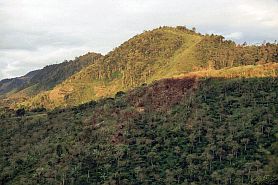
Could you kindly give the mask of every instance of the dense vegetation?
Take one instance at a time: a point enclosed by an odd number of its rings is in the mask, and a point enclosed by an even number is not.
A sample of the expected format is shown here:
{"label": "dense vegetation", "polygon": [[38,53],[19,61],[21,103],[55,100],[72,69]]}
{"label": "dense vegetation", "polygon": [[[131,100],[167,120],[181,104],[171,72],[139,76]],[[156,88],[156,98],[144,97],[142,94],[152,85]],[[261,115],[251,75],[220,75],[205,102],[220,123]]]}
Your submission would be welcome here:
{"label": "dense vegetation", "polygon": [[[265,43],[259,46],[251,45],[237,45],[231,41],[226,41],[222,36],[210,35],[202,35],[184,27],[163,27],[145,32],[132,38],[104,56],[91,52],[72,61],[52,65],[18,78],[0,81],[0,92],[6,96],[0,98],[0,184],[10,185],[17,184],[50,184],[74,184],[78,185],[97,184],[123,185],[134,184],[138,185],[153,184],[188,184],[192,185],[215,184],[241,184],[274,185],[278,183],[278,44]],[[3,106],[5,102],[9,105],[15,104],[17,108],[13,109]]]}
{"label": "dense vegetation", "polygon": [[151,83],[155,80],[159,80],[165,78],[170,78],[176,75],[187,72],[204,69],[221,69],[227,67],[261,64],[272,62],[278,62],[278,45],[269,43],[258,46],[237,45],[231,41],[226,41],[222,36],[208,35],[202,35],[184,27],[162,27],[151,31],[147,31],[130,39],[106,55],[101,59],[90,65],[72,76],[62,83],[58,85],[51,91],[44,92],[33,98],[21,104],[27,107],[45,107],[50,109],[58,107],[72,106],[105,97],[111,96],[119,91],[126,91],[145,83]]}
{"label": "dense vegetation", "polygon": [[23,115],[16,115],[12,112],[2,115],[1,124],[0,179],[1,184],[148,184],[277,184],[277,141],[278,79],[273,77],[257,78],[216,78],[198,79],[190,77],[177,79],[167,79],[156,82],[148,86],[144,85],[127,93],[118,92],[115,97],[94,101],[69,109],[56,109],[48,113],[43,110],[28,112]]}
{"label": "dense vegetation", "polygon": [[278,48],[277,44],[266,43],[258,46],[254,45],[248,45],[245,43],[242,45],[238,45],[233,42],[229,40],[225,40],[223,36],[213,35],[206,35],[198,44],[196,49],[201,52],[196,52],[196,58],[203,61],[209,61],[206,63],[204,62],[205,66],[204,67],[219,69],[226,67],[240,66],[245,65],[249,65],[262,64],[270,62],[278,62]]}

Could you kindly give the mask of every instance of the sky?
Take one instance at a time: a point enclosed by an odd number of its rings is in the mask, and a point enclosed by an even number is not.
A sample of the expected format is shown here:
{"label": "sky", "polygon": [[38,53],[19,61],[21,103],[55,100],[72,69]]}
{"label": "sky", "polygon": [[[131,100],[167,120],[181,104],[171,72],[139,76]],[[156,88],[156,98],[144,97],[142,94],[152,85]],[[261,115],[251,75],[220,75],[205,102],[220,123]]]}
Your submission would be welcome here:
{"label": "sky", "polygon": [[75,58],[88,52],[97,52],[105,54],[133,36],[142,32],[148,30],[162,26],[175,26],[179,25],[189,27],[187,28],[196,27],[198,32],[220,34],[239,43],[246,41],[253,44],[262,43],[264,40],[272,42],[278,39],[278,0],[0,0],[0,79],[13,77],[23,75],[32,70],[38,69],[50,64],[58,63]]}

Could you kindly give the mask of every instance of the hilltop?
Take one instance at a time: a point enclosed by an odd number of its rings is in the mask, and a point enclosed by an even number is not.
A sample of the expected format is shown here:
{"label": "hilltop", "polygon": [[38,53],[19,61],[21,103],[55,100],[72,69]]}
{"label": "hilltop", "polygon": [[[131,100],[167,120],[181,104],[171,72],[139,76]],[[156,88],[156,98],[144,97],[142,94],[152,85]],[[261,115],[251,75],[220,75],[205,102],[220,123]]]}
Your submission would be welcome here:
{"label": "hilltop", "polygon": [[81,104],[92,100],[96,100],[105,97],[113,96],[117,91],[125,91],[141,85],[165,78],[170,78],[188,72],[197,71],[207,69],[219,69],[236,66],[261,64],[278,61],[277,48],[277,44],[267,44],[259,46],[238,45],[231,41],[223,39],[224,37],[216,35],[202,35],[184,27],[161,27],[135,36],[92,64],[85,67],[78,72],[74,74],[61,83],[56,85],[52,90],[42,92],[32,98],[25,101],[20,105],[27,107],[44,107],[49,108],[73,106]]}

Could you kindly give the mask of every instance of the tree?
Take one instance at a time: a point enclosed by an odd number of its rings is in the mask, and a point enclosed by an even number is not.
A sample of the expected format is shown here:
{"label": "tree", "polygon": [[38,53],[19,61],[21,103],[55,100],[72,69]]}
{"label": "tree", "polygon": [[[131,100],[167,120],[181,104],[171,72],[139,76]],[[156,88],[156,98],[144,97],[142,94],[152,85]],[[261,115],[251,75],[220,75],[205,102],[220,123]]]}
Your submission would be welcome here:
{"label": "tree", "polygon": [[136,167],[135,166],[134,170],[136,177],[140,182],[143,182],[144,178],[145,178],[144,171],[140,166]]}
{"label": "tree", "polygon": [[219,157],[220,164],[222,162],[222,158],[225,153],[225,149],[224,151],[222,148],[218,148],[216,152]]}
{"label": "tree", "polygon": [[167,169],[165,172],[165,184],[173,184],[175,181],[174,175],[175,175],[173,172],[173,170]]}
{"label": "tree", "polygon": [[192,29],[193,32],[196,32],[196,28],[194,26]]}
{"label": "tree", "polygon": [[232,185],[232,176],[233,176],[235,172],[234,168],[228,167],[229,168],[225,168],[224,171],[225,176],[227,179],[230,185],[231,183]]}
{"label": "tree", "polygon": [[153,167],[154,163],[153,165],[155,159],[156,160],[157,159],[157,155],[154,151],[150,151],[152,152],[149,152],[147,156],[150,161],[152,167],[153,169]]}
{"label": "tree", "polygon": [[180,184],[180,180],[182,175],[183,175],[183,169],[181,168],[179,168],[175,170],[175,174],[177,177],[177,183]]}
{"label": "tree", "polygon": [[234,157],[234,155],[232,154],[228,154],[227,159],[229,160],[229,164],[232,165],[232,162],[231,162]]}
{"label": "tree", "polygon": [[221,174],[217,171],[214,171],[211,175],[212,179],[218,184],[220,184],[220,182],[222,178]]}
{"label": "tree", "polygon": [[245,152],[247,148],[247,144],[249,143],[249,138],[245,138],[241,139],[241,141],[244,145],[244,150]]}

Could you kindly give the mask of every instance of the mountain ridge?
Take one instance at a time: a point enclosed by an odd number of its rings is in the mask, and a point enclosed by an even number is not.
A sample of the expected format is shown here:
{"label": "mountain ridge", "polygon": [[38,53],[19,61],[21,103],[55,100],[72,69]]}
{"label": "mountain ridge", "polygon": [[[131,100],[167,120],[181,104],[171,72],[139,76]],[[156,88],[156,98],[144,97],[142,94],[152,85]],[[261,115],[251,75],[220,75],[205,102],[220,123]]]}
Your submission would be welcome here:
{"label": "mountain ridge", "polygon": [[[56,85],[60,83],[67,78],[75,73],[79,71],[86,66],[92,63],[103,56],[100,54],[90,52],[86,54],[79,57],[77,57],[73,60],[63,62],[58,64],[54,64],[46,66],[42,69],[37,70],[30,72],[23,76],[18,78],[6,79],[0,81],[0,94],[3,98],[2,99],[8,98],[7,102],[8,101],[15,102],[20,102],[25,100],[43,91],[51,89]],[[20,80],[21,84],[15,84],[19,80]],[[9,84],[11,88],[6,88]],[[1,89],[5,89],[2,92]]]}

